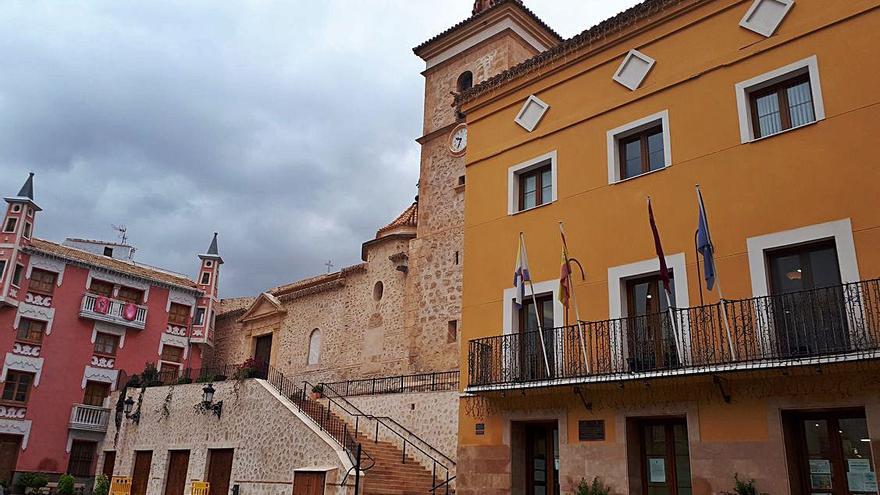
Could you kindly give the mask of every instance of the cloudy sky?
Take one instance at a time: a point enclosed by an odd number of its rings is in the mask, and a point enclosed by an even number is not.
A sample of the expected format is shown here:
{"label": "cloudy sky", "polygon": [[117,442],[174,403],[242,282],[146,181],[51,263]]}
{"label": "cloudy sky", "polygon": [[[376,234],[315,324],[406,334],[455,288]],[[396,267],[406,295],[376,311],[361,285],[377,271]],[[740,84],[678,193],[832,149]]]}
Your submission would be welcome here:
{"label": "cloudy sky", "polygon": [[[409,205],[416,191],[422,111],[423,65],[410,48],[470,15],[472,0],[289,0],[283,1],[149,0],[30,1],[3,0],[0,11],[0,194],[14,195],[30,170],[36,173],[36,200],[44,209],[36,225],[37,236],[58,242],[68,237],[116,239],[111,224],[127,225],[130,241],[138,247],[137,260],[193,275],[197,266],[195,254],[205,251],[213,231],[220,231],[220,250],[225,259],[222,296],[250,295],[273,286],[326,271],[324,264],[331,259],[337,268],[359,262],[360,244]],[[526,0],[527,5],[566,38],[634,4],[637,0]]]}

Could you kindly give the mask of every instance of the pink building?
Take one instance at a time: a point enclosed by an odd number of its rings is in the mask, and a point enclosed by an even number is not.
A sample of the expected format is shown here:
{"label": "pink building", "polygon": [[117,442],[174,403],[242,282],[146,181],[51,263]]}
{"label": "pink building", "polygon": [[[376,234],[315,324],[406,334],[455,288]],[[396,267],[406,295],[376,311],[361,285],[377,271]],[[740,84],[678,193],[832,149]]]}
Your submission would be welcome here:
{"label": "pink building", "polygon": [[95,473],[96,448],[116,410],[106,397],[123,384],[122,370],[138,374],[149,361],[165,372],[198,367],[213,345],[218,276],[222,259],[218,253],[216,232],[207,253],[201,255],[197,281],[172,272],[134,262],[131,258],[135,248],[125,244],[68,238],[62,245],[33,237],[35,223],[41,208],[34,202],[32,173],[16,196],[4,198],[8,206],[0,230],[0,329],[0,352],[4,352],[0,383],[0,481],[10,483],[15,475],[25,472],[40,472],[48,475],[69,473],[86,479]]}

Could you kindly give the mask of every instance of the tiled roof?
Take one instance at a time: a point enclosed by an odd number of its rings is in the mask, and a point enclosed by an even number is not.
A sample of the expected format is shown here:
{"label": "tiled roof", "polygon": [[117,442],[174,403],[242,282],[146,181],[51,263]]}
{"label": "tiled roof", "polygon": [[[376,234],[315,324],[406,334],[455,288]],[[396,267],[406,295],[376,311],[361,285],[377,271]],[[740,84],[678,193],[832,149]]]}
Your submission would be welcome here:
{"label": "tiled roof", "polygon": [[274,296],[279,297],[295,292],[320,286],[343,278],[349,274],[366,270],[366,263],[359,264],[344,268],[340,271],[321,275],[305,279],[270,289],[268,292]]}
{"label": "tiled roof", "polygon": [[67,238],[66,241],[94,244],[113,246],[126,247],[132,247],[131,245],[127,244],[118,243],[110,241],[94,240],[90,239],[76,238]]}
{"label": "tiled roof", "polygon": [[563,38],[541,19],[531,10],[522,4],[522,0],[494,0],[491,7],[471,16],[428,40],[413,48],[414,53],[418,55],[424,48],[438,40],[459,29],[473,24],[478,22],[485,16],[504,5],[508,4],[512,4],[516,5],[533,19],[537,23],[561,42]]}
{"label": "tiled roof", "polygon": [[196,291],[197,287],[196,282],[184,276],[139,264],[131,261],[116,259],[95,254],[41,239],[33,238],[27,251],[63,259],[72,262],[105,269],[129,276],[163,284],[175,286]]}
{"label": "tiled roof", "polygon": [[460,104],[470,101],[487,92],[502,86],[511,81],[527,74],[532,71],[556,61],[584,48],[591,48],[594,44],[606,41],[609,36],[625,31],[637,23],[676,6],[686,3],[702,3],[710,0],[646,0],[614,16],[551,48],[483,82],[460,94],[456,98],[456,104]]}
{"label": "tiled roof", "polygon": [[418,201],[416,201],[411,205],[392,222],[378,230],[376,237],[378,238],[383,236],[383,235],[402,228],[416,228],[418,224]]}
{"label": "tiled roof", "polygon": [[254,297],[240,297],[238,298],[228,298],[220,300],[216,310],[217,317],[220,318],[231,316],[234,314],[239,314],[244,312],[252,305],[256,298]]}

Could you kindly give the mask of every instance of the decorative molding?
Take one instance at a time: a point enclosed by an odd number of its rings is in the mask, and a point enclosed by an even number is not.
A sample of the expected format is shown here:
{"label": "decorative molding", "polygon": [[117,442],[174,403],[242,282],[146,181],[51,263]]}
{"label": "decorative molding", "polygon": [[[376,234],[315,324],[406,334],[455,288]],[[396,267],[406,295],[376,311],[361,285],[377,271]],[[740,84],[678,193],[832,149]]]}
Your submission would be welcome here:
{"label": "decorative molding", "polygon": [[744,16],[740,21],[739,25],[744,28],[759,34],[765,37],[769,37],[773,35],[794,5],[795,0],[755,0]]}
{"label": "decorative molding", "polygon": [[103,281],[112,283],[116,285],[120,285],[137,289],[144,291],[144,299],[143,303],[146,304],[148,300],[149,296],[150,283],[131,277],[119,275],[105,271],[90,270],[89,273],[86,284],[86,289],[90,286],[93,278]]}
{"label": "decorative molding", "polygon": [[23,436],[21,449],[24,450],[27,448],[31,426],[31,420],[26,420],[0,419],[0,433]]}
{"label": "decorative molding", "polygon": [[25,296],[25,303],[43,307],[51,307],[52,303],[52,296],[48,296],[40,294],[35,294],[28,291]]}
{"label": "decorative molding", "polygon": [[46,321],[46,335],[51,335],[52,325],[55,309],[26,303],[25,301],[19,304],[14,323],[14,329],[18,329],[21,317],[23,317],[35,320]]}
{"label": "decorative molding", "polygon": [[174,303],[188,306],[192,308],[196,305],[198,298],[192,295],[181,292],[180,291],[170,290],[169,292],[168,299],[166,305],[166,312],[170,311],[170,307],[171,303]]}
{"label": "decorative molding", "polygon": [[40,386],[39,385],[44,359],[36,357],[19,355],[11,353],[7,353],[5,359],[2,371],[0,374],[0,381],[5,381],[7,377],[7,371],[12,370],[26,372],[35,374],[34,387]]}
{"label": "decorative molding", "polygon": [[171,335],[178,336],[187,337],[187,328],[185,327],[173,325],[169,323],[166,328],[166,333]]}
{"label": "decorative molding", "polygon": [[0,418],[5,419],[16,419],[20,420],[25,418],[27,408],[25,407],[6,406],[0,405]]}
{"label": "decorative molding", "polygon": [[91,343],[94,344],[96,340],[96,336],[98,332],[119,336],[120,337],[119,344],[119,350],[124,347],[126,332],[126,327],[101,321],[96,321],[93,330],[91,338]]}
{"label": "decorative molding", "polygon": [[93,366],[101,368],[113,368],[115,363],[115,359],[101,356],[92,356],[90,363]]}
{"label": "decorative molding", "polygon": [[189,339],[184,336],[173,335],[166,333],[161,335],[158,353],[161,357],[164,345],[169,345],[183,348],[183,359],[188,358],[189,343]]}
{"label": "decorative molding", "polygon": [[628,52],[612,79],[632,91],[634,91],[639,88],[656,63],[654,59],[634,49]]}
{"label": "decorative molding", "polygon": [[41,350],[41,346],[37,345],[32,345],[16,342],[13,345],[12,353],[27,356],[39,357]]}
{"label": "decorative molding", "polygon": [[63,260],[50,258],[38,255],[39,254],[32,254],[31,256],[29,265],[25,276],[29,279],[31,278],[33,268],[37,268],[56,273],[57,275],[56,284],[59,288],[62,284],[66,264]]}
{"label": "decorative molding", "polygon": [[515,122],[522,127],[528,132],[532,132],[537,126],[551,106],[532,94],[523,105],[519,113],[515,118]]}
{"label": "decorative molding", "polygon": [[118,370],[114,370],[89,366],[86,366],[85,368],[81,386],[82,389],[85,389],[88,380],[110,383],[112,391],[116,389],[119,372]]}

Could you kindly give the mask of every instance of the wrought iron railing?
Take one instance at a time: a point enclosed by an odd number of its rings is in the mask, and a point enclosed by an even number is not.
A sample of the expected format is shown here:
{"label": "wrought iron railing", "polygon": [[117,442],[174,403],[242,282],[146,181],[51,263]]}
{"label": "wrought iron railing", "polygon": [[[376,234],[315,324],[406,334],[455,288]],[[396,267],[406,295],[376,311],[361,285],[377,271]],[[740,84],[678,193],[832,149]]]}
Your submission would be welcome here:
{"label": "wrought iron railing", "polygon": [[564,382],[573,379],[608,381],[632,377],[720,371],[727,369],[787,366],[836,360],[880,357],[880,280],[871,280],[798,292],[739,300],[688,308],[675,308],[663,313],[601,321],[582,322],[578,325],[478,339],[469,342],[469,388],[537,382]]}
{"label": "wrought iron railing", "polygon": [[334,382],[325,384],[331,387],[342,397],[402,393],[410,393],[459,390],[460,370],[453,371],[373,378]]}

